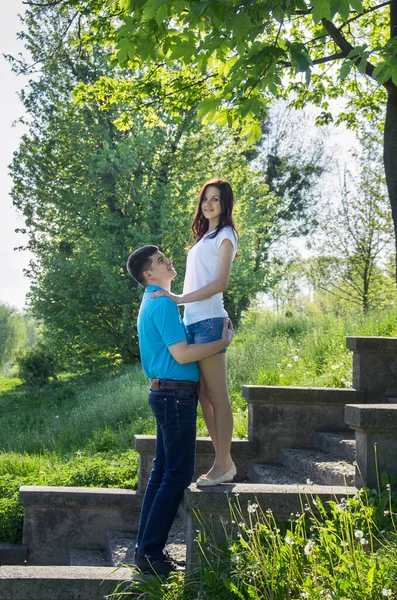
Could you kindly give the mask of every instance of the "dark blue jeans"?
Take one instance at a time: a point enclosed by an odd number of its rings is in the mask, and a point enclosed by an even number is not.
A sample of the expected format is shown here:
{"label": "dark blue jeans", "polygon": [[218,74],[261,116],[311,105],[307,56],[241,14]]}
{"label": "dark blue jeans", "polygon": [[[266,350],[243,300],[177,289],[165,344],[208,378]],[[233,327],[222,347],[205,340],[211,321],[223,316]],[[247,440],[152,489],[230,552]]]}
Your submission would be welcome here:
{"label": "dark blue jeans", "polygon": [[156,454],[153,463],[153,468],[146,489],[141,512],[136,549],[138,554],[152,558],[160,558],[167,540],[168,535],[183,497],[184,491],[191,483],[194,472],[195,450],[196,441],[197,393],[186,390],[151,390],[149,394],[149,402],[155,416],[157,425]]}

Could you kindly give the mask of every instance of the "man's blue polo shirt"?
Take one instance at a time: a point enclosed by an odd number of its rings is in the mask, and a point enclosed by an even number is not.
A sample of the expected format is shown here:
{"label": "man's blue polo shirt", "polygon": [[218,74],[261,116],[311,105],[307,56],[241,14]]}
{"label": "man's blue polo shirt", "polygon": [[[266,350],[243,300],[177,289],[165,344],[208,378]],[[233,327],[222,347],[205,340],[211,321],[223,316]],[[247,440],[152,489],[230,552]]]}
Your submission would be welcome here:
{"label": "man's blue polo shirt", "polygon": [[177,306],[169,297],[150,298],[153,292],[162,288],[153,285],[146,287],[138,316],[137,326],[142,366],[146,375],[151,378],[157,378],[179,380],[187,380],[197,382],[199,378],[199,368],[197,362],[179,364],[173,357],[167,347],[187,341],[185,328]]}

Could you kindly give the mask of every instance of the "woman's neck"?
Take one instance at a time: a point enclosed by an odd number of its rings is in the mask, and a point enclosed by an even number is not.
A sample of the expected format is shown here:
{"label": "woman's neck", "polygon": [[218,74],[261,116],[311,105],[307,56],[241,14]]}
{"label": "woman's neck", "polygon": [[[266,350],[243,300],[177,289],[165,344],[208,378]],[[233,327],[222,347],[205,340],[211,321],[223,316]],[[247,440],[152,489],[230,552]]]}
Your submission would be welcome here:
{"label": "woman's neck", "polygon": [[209,232],[214,231],[219,224],[219,218],[215,218],[217,219],[209,220],[209,224],[207,232]]}

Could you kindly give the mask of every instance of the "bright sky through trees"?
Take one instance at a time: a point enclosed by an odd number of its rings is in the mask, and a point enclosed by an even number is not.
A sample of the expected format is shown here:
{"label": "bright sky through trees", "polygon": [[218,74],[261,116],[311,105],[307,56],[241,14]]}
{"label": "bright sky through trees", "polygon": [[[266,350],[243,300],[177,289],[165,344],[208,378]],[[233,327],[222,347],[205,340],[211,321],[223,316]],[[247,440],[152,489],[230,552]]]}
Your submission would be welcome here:
{"label": "bright sky through trees", "polygon": [[0,22],[0,76],[2,84],[2,91],[0,97],[0,134],[1,138],[0,151],[0,301],[22,308],[25,302],[25,295],[29,287],[28,280],[23,277],[23,268],[27,267],[29,258],[27,252],[14,252],[13,248],[23,244],[23,236],[15,234],[14,230],[22,225],[22,221],[18,217],[12,205],[9,194],[11,183],[7,167],[11,162],[13,152],[17,149],[20,137],[23,132],[23,126],[19,124],[13,128],[12,123],[23,114],[23,108],[15,92],[24,85],[25,79],[11,72],[10,66],[2,55],[7,54],[15,54],[23,49],[22,43],[16,39],[16,33],[21,28],[17,14],[25,11],[21,0],[15,0],[6,3],[2,7],[2,18]]}

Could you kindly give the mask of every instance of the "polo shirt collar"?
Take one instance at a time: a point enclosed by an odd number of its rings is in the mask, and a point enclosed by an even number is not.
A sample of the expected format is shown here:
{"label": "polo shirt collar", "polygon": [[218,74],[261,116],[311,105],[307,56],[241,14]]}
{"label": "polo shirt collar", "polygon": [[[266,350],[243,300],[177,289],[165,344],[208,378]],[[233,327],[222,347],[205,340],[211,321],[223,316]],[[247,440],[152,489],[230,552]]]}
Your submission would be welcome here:
{"label": "polo shirt collar", "polygon": [[156,291],[157,290],[161,290],[165,291],[164,289],[157,285],[148,285],[150,286],[146,286],[145,291],[150,292]]}

